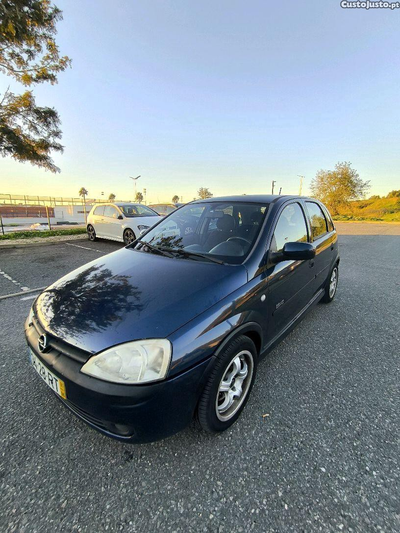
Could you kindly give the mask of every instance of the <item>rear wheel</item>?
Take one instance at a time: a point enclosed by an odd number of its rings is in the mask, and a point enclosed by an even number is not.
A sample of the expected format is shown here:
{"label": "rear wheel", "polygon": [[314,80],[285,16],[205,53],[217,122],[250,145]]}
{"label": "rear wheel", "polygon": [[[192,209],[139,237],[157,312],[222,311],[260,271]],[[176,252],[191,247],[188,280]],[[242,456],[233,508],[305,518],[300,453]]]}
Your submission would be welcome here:
{"label": "rear wheel", "polygon": [[229,344],[219,356],[213,369],[200,399],[197,412],[198,421],[203,429],[211,433],[221,432],[229,428],[239,417],[249,397],[255,379],[257,364],[257,352],[254,344],[247,336],[240,336]]}
{"label": "rear wheel", "polygon": [[325,303],[330,303],[334,298],[336,294],[338,281],[338,265],[336,264],[333,268],[327,281],[325,289],[325,293],[321,301]]}
{"label": "rear wheel", "polygon": [[91,241],[95,241],[97,237],[96,238],[96,233],[94,228],[92,225],[88,225],[87,228],[88,239]]}
{"label": "rear wheel", "polygon": [[135,234],[132,229],[128,228],[124,231],[123,235],[123,239],[125,244],[127,245],[132,243],[136,238]]}

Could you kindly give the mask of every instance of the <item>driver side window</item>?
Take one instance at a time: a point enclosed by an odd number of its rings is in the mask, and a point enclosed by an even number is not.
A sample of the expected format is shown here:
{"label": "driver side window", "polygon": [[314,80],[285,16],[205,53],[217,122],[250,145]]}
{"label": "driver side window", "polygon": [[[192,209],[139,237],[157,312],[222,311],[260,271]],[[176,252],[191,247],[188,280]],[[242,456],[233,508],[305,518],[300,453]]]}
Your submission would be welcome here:
{"label": "driver side window", "polygon": [[307,228],[304,215],[302,209],[298,203],[292,203],[284,208],[276,225],[275,230],[271,244],[271,252],[281,252],[285,244],[289,242],[307,242],[308,238]]}
{"label": "driver side window", "polygon": [[106,207],[105,205],[104,215],[105,217],[112,218],[117,218],[118,214],[118,213],[115,207],[108,205]]}

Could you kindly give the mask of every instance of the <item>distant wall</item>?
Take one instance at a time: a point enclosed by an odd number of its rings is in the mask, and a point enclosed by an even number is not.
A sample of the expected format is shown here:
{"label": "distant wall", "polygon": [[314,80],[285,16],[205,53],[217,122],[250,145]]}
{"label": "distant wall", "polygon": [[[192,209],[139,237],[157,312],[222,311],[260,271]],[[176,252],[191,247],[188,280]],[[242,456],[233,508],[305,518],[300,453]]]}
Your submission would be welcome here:
{"label": "distant wall", "polygon": [[[47,223],[47,218],[46,207],[42,206],[26,206],[0,205],[0,214],[3,220],[3,224],[20,224],[22,225],[38,223]],[[66,205],[64,206],[48,207],[51,224],[57,224],[57,222],[68,222],[85,223],[84,208],[82,205]],[[91,207],[89,204],[86,208],[88,214],[90,211]]]}

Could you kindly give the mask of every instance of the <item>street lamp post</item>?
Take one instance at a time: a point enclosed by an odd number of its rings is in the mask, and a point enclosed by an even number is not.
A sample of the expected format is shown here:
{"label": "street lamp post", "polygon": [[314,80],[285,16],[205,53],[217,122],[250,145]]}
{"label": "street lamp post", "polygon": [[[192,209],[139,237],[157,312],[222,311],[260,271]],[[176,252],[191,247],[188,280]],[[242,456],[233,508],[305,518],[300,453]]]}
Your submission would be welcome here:
{"label": "street lamp post", "polygon": [[300,175],[297,176],[300,178],[299,197],[300,195],[301,197],[302,191],[303,181],[305,177],[306,176]]}
{"label": "street lamp post", "polygon": [[136,177],[130,177],[134,182],[134,193],[135,191],[134,201],[136,201],[137,187],[137,180],[141,177],[140,175]]}

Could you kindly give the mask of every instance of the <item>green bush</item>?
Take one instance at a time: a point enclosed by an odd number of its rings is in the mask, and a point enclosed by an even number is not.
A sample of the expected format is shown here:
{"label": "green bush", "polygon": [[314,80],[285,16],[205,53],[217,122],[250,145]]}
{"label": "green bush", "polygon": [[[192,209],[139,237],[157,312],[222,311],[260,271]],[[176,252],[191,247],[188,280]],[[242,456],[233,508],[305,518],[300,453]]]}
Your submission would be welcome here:
{"label": "green bush", "polygon": [[85,234],[86,232],[86,228],[74,228],[72,229],[61,230],[33,231],[24,231],[7,233],[4,235],[0,235],[0,241],[4,240],[27,239],[36,237],[43,238],[55,236],[59,236]]}

